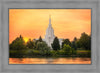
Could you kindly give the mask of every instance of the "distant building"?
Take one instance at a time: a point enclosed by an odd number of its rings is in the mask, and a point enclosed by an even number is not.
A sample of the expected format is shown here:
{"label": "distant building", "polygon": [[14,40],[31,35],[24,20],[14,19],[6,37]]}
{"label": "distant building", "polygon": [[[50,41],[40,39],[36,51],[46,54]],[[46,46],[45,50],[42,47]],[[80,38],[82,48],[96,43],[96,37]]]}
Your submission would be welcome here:
{"label": "distant building", "polygon": [[[43,39],[48,45],[48,46],[52,48],[51,45],[52,44],[55,37],[54,32],[54,30],[51,23],[51,16],[49,16],[49,23],[48,27],[46,31],[45,39]],[[61,46],[62,42],[62,39],[59,39],[59,43]]]}
{"label": "distant building", "polygon": [[[54,32],[54,30],[51,23],[51,16],[49,16],[49,24],[47,29],[46,32],[45,38],[42,40],[46,42],[49,47],[51,47],[52,50],[52,48],[51,44],[53,43],[55,37]],[[59,41],[60,47],[62,44],[63,39],[61,39],[60,37]],[[34,39],[34,41],[38,40],[39,39]]]}

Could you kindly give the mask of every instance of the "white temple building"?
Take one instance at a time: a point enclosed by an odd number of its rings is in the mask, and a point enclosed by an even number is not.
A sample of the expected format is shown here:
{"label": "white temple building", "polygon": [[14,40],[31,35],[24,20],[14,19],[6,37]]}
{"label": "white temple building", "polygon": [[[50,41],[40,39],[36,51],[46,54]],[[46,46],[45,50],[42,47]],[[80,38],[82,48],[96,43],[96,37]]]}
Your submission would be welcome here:
{"label": "white temple building", "polygon": [[[48,29],[47,27],[45,38],[42,40],[46,42],[49,47],[51,47],[52,50],[52,48],[51,44],[53,43],[55,37],[54,32],[54,30],[51,23],[51,16],[49,16],[49,20]],[[59,39],[58,37],[59,41],[60,47],[62,44],[63,39]],[[39,39],[34,39],[37,40]],[[34,41],[34,40],[33,39],[33,41]]]}
{"label": "white temple building", "polygon": [[51,23],[51,17],[49,17],[49,23],[48,27],[46,31],[45,39],[44,39],[48,45],[50,47],[51,47],[51,43],[52,44],[55,37],[54,32],[54,30]]}
{"label": "white temple building", "polygon": [[[48,45],[48,46],[52,48],[51,45],[52,44],[55,37],[54,32],[54,30],[51,23],[51,16],[49,16],[49,23],[48,27],[46,31],[45,39],[43,39]],[[60,46],[62,43],[62,39],[59,39]]]}

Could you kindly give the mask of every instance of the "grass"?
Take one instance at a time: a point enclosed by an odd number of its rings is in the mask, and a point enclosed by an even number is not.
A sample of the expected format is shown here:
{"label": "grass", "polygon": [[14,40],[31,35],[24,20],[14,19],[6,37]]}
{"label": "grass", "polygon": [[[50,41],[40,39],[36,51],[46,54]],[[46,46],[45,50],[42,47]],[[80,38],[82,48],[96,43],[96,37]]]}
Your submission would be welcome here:
{"label": "grass", "polygon": [[88,53],[92,51],[89,50],[77,50],[77,53]]}

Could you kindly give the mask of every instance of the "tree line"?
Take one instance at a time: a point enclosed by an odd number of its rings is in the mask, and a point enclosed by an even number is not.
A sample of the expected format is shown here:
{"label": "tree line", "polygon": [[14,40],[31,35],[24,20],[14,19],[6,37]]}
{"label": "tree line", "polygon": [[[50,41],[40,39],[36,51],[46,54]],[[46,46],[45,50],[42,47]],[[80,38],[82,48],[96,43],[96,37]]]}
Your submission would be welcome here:
{"label": "tree line", "polygon": [[14,40],[13,40],[11,44],[9,44],[9,57],[14,58],[24,58],[29,57],[27,58],[36,57],[91,57],[91,36],[85,33],[82,33],[80,38],[78,40],[76,37],[72,40],[74,41],[70,41],[69,39],[63,39],[62,45],[59,44],[59,41],[58,37],[55,37],[53,43],[51,45],[53,50],[50,49],[50,48],[45,41],[42,40],[41,35],[38,40],[34,40],[36,39],[32,40],[30,38],[26,44],[22,36],[21,35]]}

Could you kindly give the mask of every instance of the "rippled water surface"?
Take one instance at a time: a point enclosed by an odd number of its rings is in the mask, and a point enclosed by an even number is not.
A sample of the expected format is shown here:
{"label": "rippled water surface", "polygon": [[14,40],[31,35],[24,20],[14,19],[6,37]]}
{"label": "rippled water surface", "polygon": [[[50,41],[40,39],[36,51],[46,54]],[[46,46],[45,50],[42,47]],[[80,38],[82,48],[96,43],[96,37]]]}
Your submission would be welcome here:
{"label": "rippled water surface", "polygon": [[91,64],[91,58],[9,58],[9,64]]}

